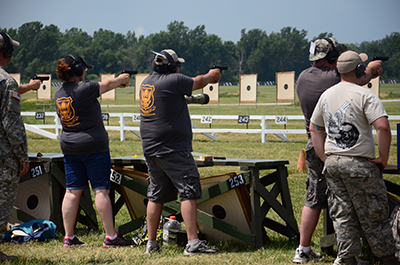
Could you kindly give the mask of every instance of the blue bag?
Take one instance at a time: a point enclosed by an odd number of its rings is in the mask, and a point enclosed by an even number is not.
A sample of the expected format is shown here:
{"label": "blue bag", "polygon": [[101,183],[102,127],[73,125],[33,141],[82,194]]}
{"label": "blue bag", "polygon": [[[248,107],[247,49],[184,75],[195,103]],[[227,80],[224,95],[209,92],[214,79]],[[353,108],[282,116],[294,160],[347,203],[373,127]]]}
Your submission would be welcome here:
{"label": "blue bag", "polygon": [[4,238],[4,242],[22,243],[26,243],[30,241],[46,241],[57,237],[56,230],[56,225],[51,221],[40,219],[36,219],[14,227],[10,231]]}

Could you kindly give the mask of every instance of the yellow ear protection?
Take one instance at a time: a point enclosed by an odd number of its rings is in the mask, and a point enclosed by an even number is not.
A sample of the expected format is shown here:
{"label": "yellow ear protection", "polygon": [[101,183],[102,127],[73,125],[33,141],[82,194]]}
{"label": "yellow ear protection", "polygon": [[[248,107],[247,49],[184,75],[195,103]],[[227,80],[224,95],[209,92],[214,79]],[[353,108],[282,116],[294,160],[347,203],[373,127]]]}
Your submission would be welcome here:
{"label": "yellow ear protection", "polygon": [[10,58],[12,55],[14,48],[13,50],[13,45],[12,45],[8,36],[8,35],[2,32],[0,32],[0,34],[3,38],[4,42],[3,49],[3,56],[6,58]]}
{"label": "yellow ear protection", "polygon": [[169,72],[171,73],[175,73],[177,69],[177,67],[180,67],[180,63],[179,62],[175,62],[169,53],[165,51],[161,51],[161,54],[165,55],[169,62],[168,64]]}
{"label": "yellow ear protection", "polygon": [[72,58],[73,61],[71,66],[70,64],[71,70],[71,72],[77,76],[82,76],[84,72],[84,66],[83,66],[81,61],[74,55],[73,54],[69,54],[68,57]]}
{"label": "yellow ear protection", "polygon": [[339,53],[336,49],[334,44],[330,38],[324,38],[330,45],[332,49],[327,53],[326,57],[325,57],[328,63],[331,64],[335,63],[335,62],[338,58],[339,57]]}

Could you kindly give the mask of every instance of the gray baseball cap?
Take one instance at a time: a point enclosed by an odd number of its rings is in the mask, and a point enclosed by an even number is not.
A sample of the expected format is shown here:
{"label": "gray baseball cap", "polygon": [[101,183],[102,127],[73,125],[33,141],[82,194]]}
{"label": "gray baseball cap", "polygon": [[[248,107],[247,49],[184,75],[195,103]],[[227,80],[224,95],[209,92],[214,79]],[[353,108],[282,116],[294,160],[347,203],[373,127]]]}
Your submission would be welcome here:
{"label": "gray baseball cap", "polygon": [[[316,61],[325,58],[328,53],[328,52],[333,50],[331,45],[328,40],[324,39],[318,39],[311,43],[310,50],[309,60],[312,61]],[[339,44],[337,40],[333,38],[329,38],[332,42],[333,43],[335,48],[339,53],[343,52],[347,50],[347,47],[343,44]],[[315,47],[312,50],[311,47]]]}
{"label": "gray baseball cap", "polygon": [[353,51],[346,51],[339,56],[337,64],[337,68],[339,73],[342,74],[348,73],[356,69],[357,65],[362,63],[366,61],[368,59],[368,55],[364,53],[359,54]]}
{"label": "gray baseball cap", "polygon": [[156,54],[155,58],[154,60],[156,65],[168,65],[169,63],[169,61],[167,57],[163,52],[167,53],[173,60],[175,62],[183,63],[186,61],[182,58],[179,58],[175,51],[171,49],[166,49],[160,52],[160,53],[152,51],[152,52]]}
{"label": "gray baseball cap", "polygon": [[[3,32],[3,34],[4,34],[8,37],[10,42],[13,46],[17,47],[21,44],[19,42],[12,39],[9,35],[9,34]],[[4,46],[5,41],[2,35],[0,33],[0,48],[3,48]]]}

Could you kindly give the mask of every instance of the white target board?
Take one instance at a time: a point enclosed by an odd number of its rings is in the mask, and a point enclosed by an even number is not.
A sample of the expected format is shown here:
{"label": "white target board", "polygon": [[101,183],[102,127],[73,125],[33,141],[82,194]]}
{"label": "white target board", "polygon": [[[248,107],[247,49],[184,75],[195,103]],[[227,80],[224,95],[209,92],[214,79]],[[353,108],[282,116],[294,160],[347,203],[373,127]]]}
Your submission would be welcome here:
{"label": "white target board", "polygon": [[380,96],[380,77],[378,76],[377,78],[371,79],[369,83],[363,86],[366,88],[369,89],[375,93],[379,98]]}
{"label": "white target board", "polygon": [[[107,92],[102,94],[101,97],[102,100],[115,100],[116,96],[115,95],[115,89],[113,89]],[[106,80],[115,78],[115,74],[101,74],[101,82],[105,81]]]}
{"label": "white target board", "polygon": [[140,89],[141,85],[145,78],[146,78],[150,75],[148,74],[136,74],[135,77],[135,101],[140,101]]}
{"label": "white target board", "polygon": [[52,100],[52,94],[51,79],[51,75],[49,74],[39,74],[36,76],[41,77],[49,77],[49,79],[47,80],[42,81],[40,86],[38,90],[37,91],[37,100]]}
{"label": "white target board", "polygon": [[289,72],[277,72],[276,75],[276,100],[290,100],[294,101],[295,99],[295,91],[294,86],[295,74],[294,70]]}
{"label": "white target board", "polygon": [[207,94],[209,97],[209,102],[219,102],[219,83],[214,83],[216,84],[209,84],[202,89],[202,93],[205,94]]}
{"label": "white target board", "polygon": [[16,201],[15,200],[14,206],[18,208],[24,212],[36,218],[50,220],[50,207],[49,184],[49,179],[48,174],[43,174],[39,176],[23,182],[18,185]]}
{"label": "white target board", "polygon": [[241,75],[240,77],[239,92],[239,102],[252,102],[256,103],[257,101],[257,74],[250,74],[248,75]]}
{"label": "white target board", "polygon": [[20,82],[20,73],[10,73],[10,76],[14,78],[18,84],[18,85],[22,84]]}

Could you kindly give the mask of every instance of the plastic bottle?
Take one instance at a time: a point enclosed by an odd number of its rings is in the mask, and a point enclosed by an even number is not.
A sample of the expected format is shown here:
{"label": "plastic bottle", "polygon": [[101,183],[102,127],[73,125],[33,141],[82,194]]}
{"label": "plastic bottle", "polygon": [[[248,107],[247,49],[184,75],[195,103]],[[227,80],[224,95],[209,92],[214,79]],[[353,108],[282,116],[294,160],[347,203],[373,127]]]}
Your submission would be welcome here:
{"label": "plastic bottle", "polygon": [[163,231],[163,243],[164,245],[168,245],[169,235],[169,230],[171,229],[180,231],[182,229],[179,221],[177,221],[175,216],[170,216],[170,218],[166,218],[169,220],[164,224]]}

